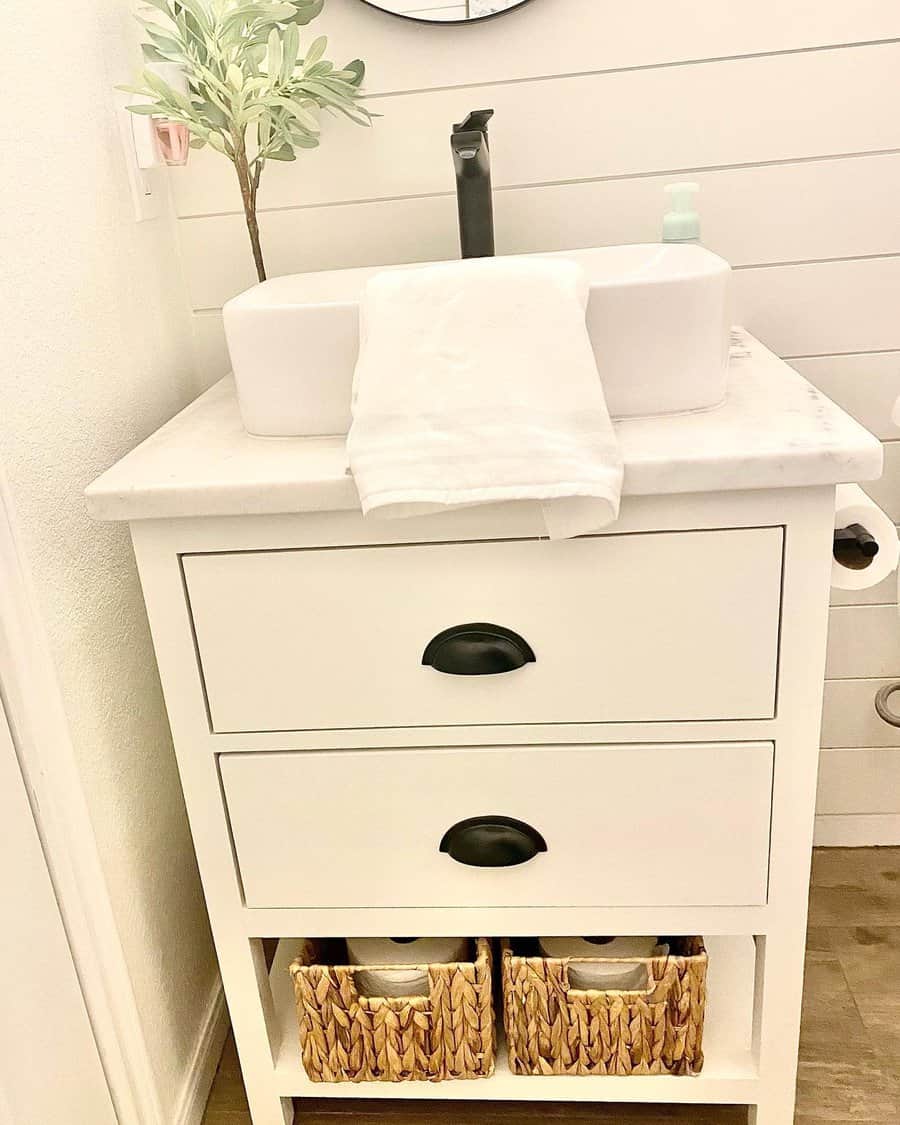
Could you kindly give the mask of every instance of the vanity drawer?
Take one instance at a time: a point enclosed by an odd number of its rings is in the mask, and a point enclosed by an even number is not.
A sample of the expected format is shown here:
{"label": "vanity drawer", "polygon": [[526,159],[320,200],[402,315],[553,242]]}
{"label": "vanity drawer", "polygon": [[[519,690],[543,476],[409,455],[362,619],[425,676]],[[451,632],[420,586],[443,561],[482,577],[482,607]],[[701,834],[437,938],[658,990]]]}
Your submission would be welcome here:
{"label": "vanity drawer", "polygon": [[[780,527],[708,531],[612,535],[564,541],[525,540],[185,555],[183,565],[213,731],[226,732],[488,724],[737,719],[766,718],[774,714],[783,537]],[[535,657],[514,670],[491,674],[450,674],[422,662],[430,641],[451,628],[472,623],[489,623],[517,634]],[[464,661],[473,654],[466,640],[453,639],[437,663]],[[500,642],[514,663],[519,641]]]}
{"label": "vanity drawer", "polygon": [[[220,768],[247,907],[367,907],[760,905],[766,902],[773,753],[771,743],[537,747],[248,753],[222,755]],[[509,818],[536,832],[546,848],[515,866],[469,866],[440,849],[449,830],[468,820],[487,816]],[[458,828],[448,844],[457,853],[466,846],[482,860],[496,856],[482,829]]]}

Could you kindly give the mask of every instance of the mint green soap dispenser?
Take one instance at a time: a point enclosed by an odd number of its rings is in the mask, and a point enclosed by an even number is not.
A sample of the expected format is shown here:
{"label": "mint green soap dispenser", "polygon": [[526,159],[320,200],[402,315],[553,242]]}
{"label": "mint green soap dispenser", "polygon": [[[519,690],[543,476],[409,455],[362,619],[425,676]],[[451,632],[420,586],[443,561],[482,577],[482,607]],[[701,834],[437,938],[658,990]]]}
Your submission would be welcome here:
{"label": "mint green soap dispenser", "polygon": [[667,243],[689,243],[698,244],[700,240],[700,220],[696,205],[696,198],[700,188],[696,182],[681,182],[666,185],[664,190],[668,198],[669,208],[663,216],[662,242]]}

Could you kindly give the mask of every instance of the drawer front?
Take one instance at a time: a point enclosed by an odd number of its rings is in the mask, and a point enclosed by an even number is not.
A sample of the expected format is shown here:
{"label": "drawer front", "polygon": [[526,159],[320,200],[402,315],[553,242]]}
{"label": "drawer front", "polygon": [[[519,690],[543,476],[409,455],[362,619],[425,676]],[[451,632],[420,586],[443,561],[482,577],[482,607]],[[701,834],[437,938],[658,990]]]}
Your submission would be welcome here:
{"label": "drawer front", "polygon": [[[221,756],[221,772],[246,902],[249,907],[366,907],[758,905],[766,902],[773,751],[771,743],[599,747],[536,747],[329,752],[238,753]],[[511,818],[537,831],[547,848],[518,865],[505,867],[468,866],[439,849],[447,831],[461,822],[485,816]]]}
{"label": "drawer front", "polygon": [[[183,564],[213,730],[230,732],[410,726],[769,718],[774,714],[783,537],[780,527],[713,531],[621,535],[552,542],[540,540],[253,552],[185,556]],[[486,622],[512,631],[527,642],[536,658],[511,671],[478,675],[449,674],[422,663],[429,641],[452,626]]]}

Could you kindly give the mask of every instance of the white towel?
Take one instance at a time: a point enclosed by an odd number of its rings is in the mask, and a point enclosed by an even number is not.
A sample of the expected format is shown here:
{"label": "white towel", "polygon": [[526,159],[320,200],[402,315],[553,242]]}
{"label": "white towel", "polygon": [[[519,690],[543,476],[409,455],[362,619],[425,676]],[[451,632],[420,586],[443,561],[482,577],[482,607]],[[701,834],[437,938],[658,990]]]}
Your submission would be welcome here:
{"label": "white towel", "polygon": [[623,467],[584,319],[590,286],[580,265],[563,259],[508,257],[465,261],[379,273],[368,282],[360,306],[361,348],[354,379],[353,420],[348,439],[349,459],[364,513],[389,517],[420,515],[455,507],[515,500],[540,501],[551,539],[591,532],[618,518]]}

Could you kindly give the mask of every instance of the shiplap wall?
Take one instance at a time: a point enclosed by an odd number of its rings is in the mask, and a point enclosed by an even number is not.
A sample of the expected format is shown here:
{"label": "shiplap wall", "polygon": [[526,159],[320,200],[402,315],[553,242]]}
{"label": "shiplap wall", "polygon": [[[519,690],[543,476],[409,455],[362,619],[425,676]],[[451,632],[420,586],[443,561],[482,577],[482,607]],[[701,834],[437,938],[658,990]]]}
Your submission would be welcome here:
{"label": "shiplap wall", "polygon": [[[372,108],[383,115],[371,131],[328,121],[321,149],[267,169],[260,195],[262,232],[270,274],[452,257],[457,255],[455,191],[448,141],[449,126],[472,108],[495,108],[491,130],[498,250],[508,252],[657,240],[665,182],[688,175],[701,183],[704,242],[735,265],[736,318],[886,441],[886,476],[870,492],[900,523],[900,433],[890,423],[889,408],[900,392],[900,3],[896,0],[741,0],[636,0],[626,5],[589,0],[537,0],[501,18],[461,27],[428,26],[389,16],[357,0],[329,0],[314,30],[328,34],[336,58],[365,57]],[[871,702],[880,683],[900,673],[900,633],[893,582],[856,597],[835,596],[826,698],[819,828],[822,841],[900,838],[900,733],[876,719]],[[254,282],[234,175],[226,161],[204,150],[172,177],[202,370],[210,381],[228,369],[219,313],[223,301]]]}

